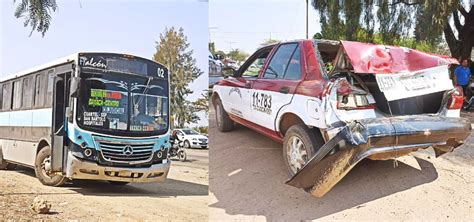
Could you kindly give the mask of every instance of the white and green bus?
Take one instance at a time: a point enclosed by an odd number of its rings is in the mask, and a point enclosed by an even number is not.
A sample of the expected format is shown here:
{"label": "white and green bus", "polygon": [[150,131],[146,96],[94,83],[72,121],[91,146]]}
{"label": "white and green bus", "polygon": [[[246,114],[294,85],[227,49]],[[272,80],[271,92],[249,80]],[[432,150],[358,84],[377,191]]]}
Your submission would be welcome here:
{"label": "white and green bus", "polygon": [[76,53],[76,54],[0,80],[0,170],[11,169],[18,165],[34,168],[37,177],[43,184],[51,186],[60,186],[68,180],[79,179],[106,180],[116,184],[126,184],[132,182],[159,182],[166,179],[170,165],[167,153],[169,149],[169,76],[168,69],[159,63],[132,55],[111,53]]}

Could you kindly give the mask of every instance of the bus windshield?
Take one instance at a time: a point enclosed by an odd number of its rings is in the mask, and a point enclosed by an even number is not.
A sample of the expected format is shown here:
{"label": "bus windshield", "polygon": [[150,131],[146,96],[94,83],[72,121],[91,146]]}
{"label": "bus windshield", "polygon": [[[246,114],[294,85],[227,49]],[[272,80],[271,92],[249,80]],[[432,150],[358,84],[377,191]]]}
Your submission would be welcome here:
{"label": "bus windshield", "polygon": [[101,133],[128,136],[126,135],[148,136],[166,133],[168,128],[168,84],[166,79],[156,79],[145,77],[123,74],[109,72],[105,74],[81,73],[82,81],[77,110],[77,121],[80,126],[85,129]]}

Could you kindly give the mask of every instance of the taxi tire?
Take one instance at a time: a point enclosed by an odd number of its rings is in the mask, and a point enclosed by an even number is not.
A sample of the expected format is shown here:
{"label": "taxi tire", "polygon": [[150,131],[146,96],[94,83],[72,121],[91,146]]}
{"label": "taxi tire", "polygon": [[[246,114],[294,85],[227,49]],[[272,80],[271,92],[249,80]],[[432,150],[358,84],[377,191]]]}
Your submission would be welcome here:
{"label": "taxi tire", "polygon": [[57,175],[51,176],[53,177],[43,175],[43,171],[42,166],[41,166],[44,160],[50,156],[52,152],[50,147],[48,146],[44,146],[38,153],[36,157],[35,164],[35,172],[36,176],[40,182],[44,185],[58,187],[64,185],[67,180],[67,178],[62,175]]}
{"label": "taxi tire", "polygon": [[[230,118],[226,111],[224,109],[222,103],[220,99],[217,99],[216,105],[216,123],[220,132],[227,132],[232,131],[234,127],[234,123]],[[221,120],[219,120],[219,116],[221,117]],[[217,112],[221,112],[219,114]]]}
{"label": "taxi tire", "polygon": [[290,178],[296,174],[296,172],[293,172],[290,167],[287,156],[287,149],[289,149],[288,144],[289,140],[292,136],[296,136],[301,139],[304,145],[307,154],[307,158],[305,164],[311,159],[320,147],[324,145],[324,141],[319,131],[315,132],[318,128],[311,129],[306,125],[302,123],[293,125],[289,128],[285,134],[282,151],[284,163],[288,170],[288,174]]}

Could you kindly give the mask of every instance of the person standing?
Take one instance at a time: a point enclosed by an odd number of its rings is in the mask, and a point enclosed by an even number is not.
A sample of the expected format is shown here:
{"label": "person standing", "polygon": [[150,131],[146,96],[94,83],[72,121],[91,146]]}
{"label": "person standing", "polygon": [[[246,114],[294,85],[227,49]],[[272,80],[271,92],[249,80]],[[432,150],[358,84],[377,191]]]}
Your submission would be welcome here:
{"label": "person standing", "polygon": [[454,72],[455,80],[457,86],[461,86],[463,90],[465,101],[469,103],[466,109],[470,108],[472,104],[469,102],[470,98],[470,92],[471,74],[469,66],[469,61],[466,57],[461,60],[461,65],[456,68]]}

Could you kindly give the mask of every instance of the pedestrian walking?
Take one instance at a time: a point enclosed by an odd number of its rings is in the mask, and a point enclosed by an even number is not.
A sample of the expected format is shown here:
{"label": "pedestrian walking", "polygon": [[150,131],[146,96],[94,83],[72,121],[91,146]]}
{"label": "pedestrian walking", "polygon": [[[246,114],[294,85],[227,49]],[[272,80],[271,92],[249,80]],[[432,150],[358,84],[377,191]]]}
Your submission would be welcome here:
{"label": "pedestrian walking", "polygon": [[464,99],[467,104],[465,108],[466,110],[470,109],[470,108],[472,104],[470,100],[472,95],[470,88],[471,80],[471,72],[469,66],[469,61],[467,58],[463,58],[462,60],[461,58],[461,65],[456,68],[454,72],[455,80],[457,86],[461,86],[463,90],[464,95]]}

